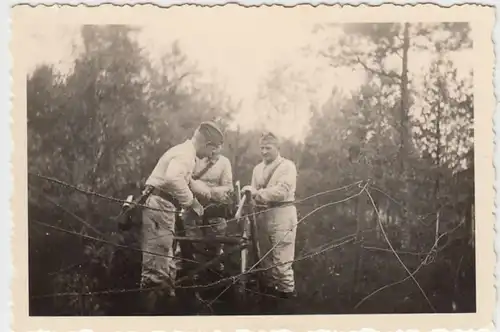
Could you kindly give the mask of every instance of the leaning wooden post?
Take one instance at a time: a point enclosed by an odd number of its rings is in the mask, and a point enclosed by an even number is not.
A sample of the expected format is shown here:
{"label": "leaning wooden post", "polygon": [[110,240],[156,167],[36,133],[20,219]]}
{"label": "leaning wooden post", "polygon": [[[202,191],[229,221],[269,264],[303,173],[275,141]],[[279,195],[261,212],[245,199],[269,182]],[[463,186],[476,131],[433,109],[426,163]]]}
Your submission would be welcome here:
{"label": "leaning wooden post", "polygon": [[[245,297],[246,293],[245,291],[247,282],[247,276],[243,274],[247,271],[248,259],[248,246],[246,245],[240,250],[240,271],[241,277],[239,278],[239,282],[238,293],[240,297],[240,301],[239,305],[243,305],[246,299]],[[237,187],[238,193],[238,207],[237,211],[235,215],[235,219],[237,219],[240,226],[240,230],[244,241],[246,242],[248,237],[248,218],[244,217],[242,218],[243,209],[247,199],[246,195],[242,196],[238,185]]]}
{"label": "leaning wooden post", "polygon": [[[246,197],[244,196],[241,200],[240,207],[237,212],[236,216],[239,220],[241,224],[242,232],[242,238],[247,239],[248,239],[249,234],[248,229],[248,218],[246,217],[241,218],[242,210],[242,209],[246,201]],[[248,263],[248,248],[246,248],[241,251],[241,256],[240,273],[245,273],[247,269]]]}
{"label": "leaning wooden post", "polygon": [[[249,235],[248,234],[246,223],[246,218],[241,219],[243,208],[246,200],[246,196],[242,197],[241,194],[240,182],[238,180],[236,183],[237,192],[238,208],[235,217],[238,221],[242,237],[245,238]],[[245,273],[247,265],[248,249],[244,248],[241,252],[240,273]]]}

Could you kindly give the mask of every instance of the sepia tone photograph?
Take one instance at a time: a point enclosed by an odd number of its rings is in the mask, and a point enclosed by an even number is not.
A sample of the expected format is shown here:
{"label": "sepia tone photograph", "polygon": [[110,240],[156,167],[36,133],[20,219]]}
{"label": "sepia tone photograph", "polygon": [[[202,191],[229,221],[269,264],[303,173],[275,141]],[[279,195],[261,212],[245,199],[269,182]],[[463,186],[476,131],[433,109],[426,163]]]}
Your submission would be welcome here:
{"label": "sepia tone photograph", "polygon": [[[366,326],[347,325],[350,329],[368,327],[374,314],[390,317],[419,314],[446,314],[449,322],[480,313],[486,327],[493,320],[493,133],[493,49],[490,37],[494,12],[485,7],[439,9],[428,5],[429,15],[415,7],[351,7],[208,7],[182,6],[167,8],[148,6],[121,8],[110,5],[98,7],[17,7],[13,42],[14,62],[17,93],[15,107],[24,108],[17,117],[19,160],[16,201],[22,211],[15,218],[16,240],[23,249],[15,249],[14,259],[25,259],[23,299],[25,317],[122,317],[139,316],[170,317],[203,316],[222,317],[317,317],[365,319]],[[448,20],[453,9],[459,19]],[[106,18],[105,13],[117,13],[115,18]]]}

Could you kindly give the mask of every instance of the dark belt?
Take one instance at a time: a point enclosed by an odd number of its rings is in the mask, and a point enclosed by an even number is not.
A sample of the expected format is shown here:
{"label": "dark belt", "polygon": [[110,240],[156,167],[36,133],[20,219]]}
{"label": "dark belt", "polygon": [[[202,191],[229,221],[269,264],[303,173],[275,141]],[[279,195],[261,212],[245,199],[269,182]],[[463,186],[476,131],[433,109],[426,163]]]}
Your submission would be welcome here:
{"label": "dark belt", "polygon": [[181,208],[181,206],[178,200],[172,195],[155,187],[151,186],[148,186],[152,188],[150,194],[153,195],[157,196],[165,200],[170,202],[174,205],[176,209],[180,210]]}

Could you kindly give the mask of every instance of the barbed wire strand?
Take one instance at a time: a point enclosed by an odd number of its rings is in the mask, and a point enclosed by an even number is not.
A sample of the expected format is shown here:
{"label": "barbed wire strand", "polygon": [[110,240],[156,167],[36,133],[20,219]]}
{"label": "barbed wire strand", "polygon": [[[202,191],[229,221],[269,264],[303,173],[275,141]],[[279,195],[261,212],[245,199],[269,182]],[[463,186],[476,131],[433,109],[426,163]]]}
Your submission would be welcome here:
{"label": "barbed wire strand", "polygon": [[[423,256],[427,254],[427,252],[416,252],[406,251],[396,250],[397,253],[402,255],[406,255]],[[362,246],[363,249],[371,250],[375,251],[379,251],[392,253],[392,251],[390,249],[377,247],[369,246]]]}
{"label": "barbed wire strand", "polygon": [[[338,191],[352,187],[358,184],[358,185],[363,181],[358,181],[351,184],[341,187],[320,192],[316,193],[298,201],[303,201],[326,194],[333,192]],[[95,194],[92,192],[90,192],[56,179],[35,174],[33,174],[49,181],[53,181],[57,183],[74,189],[88,194]],[[83,236],[88,239],[116,246],[133,250],[143,251],[137,248],[132,247],[110,242],[103,239],[98,239],[93,237],[87,236]],[[61,231],[74,235],[81,235],[76,233],[54,226],[39,222],[36,223]],[[262,213],[273,209],[272,208],[261,211],[255,212],[255,214]],[[96,195],[99,197],[107,198],[109,197],[99,194]],[[112,197],[109,199],[116,201],[121,201]],[[161,255],[164,257],[174,258],[173,256]],[[175,259],[182,259],[179,257],[175,257]],[[213,227],[213,225],[206,225],[210,227]],[[338,203],[343,201],[335,202],[333,203]],[[304,219],[310,215],[308,215],[302,219]],[[185,260],[191,261],[193,260],[184,259]],[[324,205],[319,208],[325,207]],[[83,223],[86,225],[88,223]]]}
{"label": "barbed wire strand", "polygon": [[[358,193],[347,198],[343,200],[328,203],[321,206],[313,210],[307,214],[302,218],[285,233],[283,237],[270,248],[257,262],[253,264],[253,266],[249,268],[249,272],[250,271],[260,264],[269,254],[275,250],[277,246],[281,244],[290,233],[301,223],[309,216],[326,207],[344,202],[356,197],[360,195],[366,188],[369,182],[367,182],[364,186]],[[233,279],[233,282],[224,289],[219,295],[216,299],[224,294],[229,288],[235,284],[238,279]]]}
{"label": "barbed wire strand", "polygon": [[385,239],[391,250],[399,262],[403,267],[417,286],[424,297],[433,311],[433,312],[437,312],[434,306],[421,286],[416,279],[412,273],[404,263],[392,245],[388,237],[382,222],[380,214],[371,195],[369,191],[365,187],[364,191],[368,196],[375,212],[377,216],[377,221],[379,225],[381,231]]}
{"label": "barbed wire strand", "polygon": [[42,191],[35,187],[35,191],[37,191],[41,197],[50,203],[56,206],[82,224],[93,231],[94,233],[98,235],[103,236],[103,233],[94,227],[88,222],[67,209],[52,199],[41,193],[41,192]]}
{"label": "barbed wire strand", "polygon": [[[440,235],[435,241],[435,242],[429,250],[425,258],[421,262],[419,266],[412,272],[412,276],[419,272],[422,267],[430,264],[435,260],[431,258],[438,252],[437,248],[438,246],[439,240],[445,236],[454,232],[463,225],[463,221],[451,230]],[[377,289],[366,296],[360,301],[356,305],[353,309],[356,309],[364,303],[364,302],[378,293],[393,286],[403,283],[410,279],[412,277],[409,275],[404,278],[400,280],[387,285],[385,285]]]}
{"label": "barbed wire strand", "polygon": [[[221,279],[214,283],[203,285],[197,285],[182,287],[183,288],[208,287],[222,282],[226,280],[233,280],[233,283],[229,285],[232,286],[241,276],[270,269],[276,266],[272,266],[264,269],[256,269],[255,267],[259,262],[253,265],[254,266],[244,273],[239,275]],[[405,266],[405,269],[411,274],[404,279],[390,285],[387,285],[369,295],[359,303],[355,306],[357,307],[370,297],[374,295],[380,291],[391,286],[405,281],[411,278],[426,262],[428,258],[432,251],[430,251],[428,256],[424,260],[417,270],[412,273],[409,272]],[[94,238],[80,234],[67,231],[44,223],[36,222],[58,230],[64,231],[71,234],[84,237],[113,245],[130,249],[142,251],[142,250],[126,246],[118,245],[107,241]],[[330,205],[346,201],[359,195],[364,191],[365,192],[368,182],[359,193],[352,196],[344,200],[333,202],[328,203],[314,210],[299,221],[296,225],[307,218],[313,213],[318,211],[318,210]],[[323,250],[317,251],[289,262],[280,263],[275,265],[287,264],[291,262],[299,261],[307,258],[321,254],[323,252],[335,247],[338,247],[339,245],[334,245],[328,247]],[[306,199],[319,196],[321,194],[344,189],[352,186],[362,182],[360,181],[344,187],[319,193],[312,195]],[[370,198],[378,216],[380,220],[380,216],[375,206],[373,199],[370,194],[366,191]],[[447,233],[444,233],[437,239],[433,248],[434,249],[437,245],[438,240],[443,237]],[[81,296],[83,293],[64,293],[67,295],[76,295]],[[275,248],[271,248],[265,255],[265,256],[269,254]],[[96,292],[89,292],[86,294],[96,294]],[[344,242],[352,242],[353,238],[349,240]],[[171,258],[179,259],[179,257],[173,257]],[[122,292],[128,290],[119,290]],[[108,197],[101,195],[107,199]],[[389,241],[389,245],[392,246]],[[142,288],[137,290],[143,290]],[[58,294],[64,294],[63,292]],[[344,244],[343,242],[340,245]],[[86,295],[85,293],[82,295]]]}
{"label": "barbed wire strand", "polygon": [[81,268],[85,266],[85,265],[89,263],[89,260],[85,260],[78,263],[72,264],[61,268],[55,271],[51,272],[48,273],[48,276],[52,276],[77,268]]}
{"label": "barbed wire strand", "polygon": [[[228,281],[240,277],[245,274],[247,275],[269,270],[281,265],[300,261],[311,258],[328,251],[346,244],[354,240],[355,234],[350,234],[350,235],[331,241],[329,246],[319,251],[321,252],[313,252],[300,257],[296,259],[285,262],[278,263],[268,267],[264,268],[255,269],[251,271],[247,271],[244,273],[220,279],[214,282],[201,285],[181,286],[177,287],[177,289],[183,289],[206,288],[219,284],[222,281]],[[141,287],[126,289],[115,289],[91,292],[66,292],[31,296],[31,298],[63,297],[68,296],[85,296],[104,295],[128,293],[157,290],[161,290],[165,288],[165,286],[158,286],[154,287],[141,288]],[[262,295],[276,298],[280,298],[270,294],[260,293]],[[340,243],[336,242],[343,241]]]}
{"label": "barbed wire strand", "polygon": [[[51,182],[56,183],[62,186],[75,190],[79,192],[87,195],[94,196],[104,199],[117,203],[124,204],[124,203],[133,204],[126,200],[104,195],[91,190],[86,190],[74,185],[70,184],[58,179],[51,177],[31,172],[28,172],[28,174],[45,180]],[[174,209],[160,209],[137,203],[133,203],[136,206],[156,211],[163,212],[179,212]]]}
{"label": "barbed wire strand", "polygon": [[[288,261],[275,264],[265,268],[254,268],[253,270],[244,272],[234,276],[227,277],[222,281],[227,281],[231,280],[235,278],[239,278],[245,275],[251,274],[259,272],[264,272],[274,268],[278,266],[293,263],[296,261],[300,261],[305,259],[312,255],[313,256],[314,252],[311,254],[307,254],[296,259]],[[335,243],[339,241],[343,241],[350,238],[355,238],[356,234],[354,233],[349,235],[348,235],[338,239],[332,240],[331,242],[318,246],[321,247],[328,246],[332,243]],[[215,285],[222,280],[218,280],[218,281],[211,283],[203,285],[198,285],[179,287],[180,288],[191,288],[206,287],[210,287]],[[361,232],[368,232],[373,231],[376,229],[369,229]]]}
{"label": "barbed wire strand", "polygon": [[[332,249],[339,247],[355,240],[355,233],[346,237],[351,237],[351,238],[340,243],[331,244],[331,242],[325,246],[325,243],[320,247],[326,247],[316,251],[316,250],[309,254],[307,254],[296,259],[290,260],[285,262],[281,262],[265,268],[255,269],[251,272],[254,273],[263,272],[277,267],[283,265],[294,263],[307,259],[312,258]],[[205,304],[211,308],[211,307],[228,289],[234,285],[234,283],[229,285],[219,294],[211,301]],[[278,299],[283,299],[280,297],[272,296]],[[262,295],[266,293],[264,293],[256,292]],[[335,242],[339,242],[338,238]]]}
{"label": "barbed wire strand", "polygon": [[398,201],[385,191],[380,188],[376,186],[371,185],[370,188],[381,193],[382,194],[405,211],[415,216],[417,221],[426,226],[429,226],[433,223],[427,223],[423,221],[428,218],[430,216],[436,214],[440,211],[440,208],[437,212],[429,213],[422,219],[423,220],[419,219],[425,215],[420,215],[410,210],[406,207],[400,202]]}
{"label": "barbed wire strand", "polygon": [[[281,208],[284,207],[299,204],[316,197],[329,194],[338,191],[350,188],[363,182],[362,180],[350,184],[336,188],[316,193],[301,199],[296,200],[280,206]],[[250,214],[255,216],[258,215],[263,214],[272,210],[276,209],[276,207],[269,207],[271,208],[266,208]],[[209,227],[217,225],[221,223],[215,223],[211,225],[204,225],[187,227],[186,229],[201,228]],[[234,218],[226,220],[227,223],[237,221],[244,217],[249,216],[247,215],[238,218]]]}
{"label": "barbed wire strand", "polygon": [[248,269],[251,270],[263,261],[271,252],[275,250],[277,246],[281,244],[285,239],[287,235],[291,233],[295,228],[310,216],[315,213],[324,208],[328,207],[332,205],[339,204],[345,202],[358,196],[363,192],[368,184],[368,181],[363,188],[356,194],[350,196],[344,199],[338,201],[327,203],[313,210],[307,214],[302,218],[295,223],[284,235],[282,239],[281,239],[268,250],[253,266]]}
{"label": "barbed wire strand", "polygon": [[[31,175],[45,180],[51,182],[56,183],[60,185],[77,191],[87,195],[91,195],[117,203],[124,204],[124,203],[133,204],[138,207],[149,209],[154,211],[163,212],[172,212],[177,213],[180,211],[173,209],[163,209],[155,208],[142,204],[134,203],[121,199],[101,194],[94,191],[82,189],[77,186],[70,184],[58,179],[51,177],[31,172],[27,173]],[[350,188],[361,183],[363,181],[361,180],[348,185],[316,193],[299,200],[294,201],[289,205],[295,204],[299,204],[312,198],[338,191]],[[192,226],[186,229],[199,228],[207,228],[212,225],[199,225],[197,226]],[[240,218],[233,218],[226,220],[227,223],[234,222],[240,220]],[[274,207],[259,211],[258,214],[264,213],[274,209]]]}
{"label": "barbed wire strand", "polygon": [[[354,308],[357,308],[374,295],[383,290],[406,281],[412,278],[417,284],[417,285],[426,298],[430,305],[432,305],[416,280],[415,280],[414,275],[424,266],[429,264],[429,259],[436,250],[439,240],[444,236],[452,232],[463,224],[463,222],[452,231],[441,234],[436,240],[434,244],[427,254],[425,258],[421,263],[418,268],[411,273],[401,260],[392,246],[389,241],[388,243],[395,255],[408,273],[410,274],[403,279],[388,285],[386,285],[374,291],[360,301]],[[187,288],[204,287],[208,287],[226,280],[233,280],[232,286],[242,275],[254,273],[273,268],[276,266],[272,266],[264,269],[256,269],[255,266],[242,274],[221,279],[214,283],[203,285],[196,285],[185,287]],[[296,262],[302,260],[316,256],[331,249],[355,240],[352,238],[340,244],[328,246],[322,250],[311,253],[292,261],[290,262]],[[142,251],[142,250],[126,246],[118,245],[117,244],[76,233],[71,232],[46,224],[44,225],[68,233],[113,245],[130,249]],[[76,296],[118,293],[114,291],[103,292],[98,292],[76,293],[78,292],[66,293],[50,294],[47,296],[61,296],[72,295]],[[357,196],[366,190],[377,215],[379,224],[380,224],[380,215],[374,203],[373,199],[367,190],[366,189],[366,184],[361,192],[347,199]],[[321,194],[344,189],[352,186],[361,182],[356,182],[354,184],[312,195],[304,200],[321,195]],[[108,197],[103,195],[97,194],[96,196],[121,202],[126,202],[121,200]],[[255,292],[246,288],[246,290],[266,296],[273,296],[269,294]],[[381,229],[384,234],[384,237],[388,240],[382,225]],[[283,262],[275,265],[286,264],[291,263],[289,262]],[[129,290],[118,290],[118,292],[126,292]],[[380,192],[382,191],[377,188],[372,188]],[[300,220],[303,220],[311,214],[309,214]],[[83,191],[78,188],[73,188],[79,191]],[[331,205],[336,202],[325,204],[327,205]],[[179,257],[173,257],[171,258],[179,259]],[[273,248],[265,254],[267,255]],[[140,288],[136,290],[146,290]],[[260,211],[261,214],[266,211]],[[417,255],[420,253],[411,253]],[[319,208],[323,208],[326,206],[322,206]],[[387,195],[384,191],[383,194]],[[385,252],[388,249],[384,249]],[[44,223],[36,222],[42,224]]]}
{"label": "barbed wire strand", "polygon": [[200,263],[200,262],[193,260],[185,258],[177,257],[160,253],[157,253],[125,245],[118,244],[113,242],[98,238],[87,235],[81,234],[74,232],[55,226],[48,224],[32,219],[32,222],[39,225],[72,235],[81,237],[93,241],[102,243],[107,244],[121,248],[128,249],[139,252],[152,255],[161,257],[170,258],[187,261],[193,263]]}
{"label": "barbed wire strand", "polygon": [[[226,281],[237,280],[243,276],[263,271],[266,271],[280,265],[302,260],[318,255],[318,253],[312,253],[288,262],[280,263],[264,268],[249,270],[234,276],[223,278],[213,282],[201,285],[179,286],[175,288],[182,289],[208,288],[222,283]],[[59,297],[64,296],[89,296],[96,295],[119,294],[124,293],[145,291],[158,290],[165,288],[165,286],[156,286],[158,287],[138,288],[90,292],[83,293],[73,292],[58,293],[34,296],[31,298]],[[40,222],[35,222],[40,224],[78,236],[83,236],[83,235],[62,229]],[[332,242],[343,241],[355,236],[355,234],[351,234],[349,235],[332,241]],[[323,249],[321,253],[339,246],[332,245],[331,248]],[[346,201],[360,194],[359,193],[341,201]],[[86,236],[84,237],[102,242],[101,240]],[[300,221],[302,221],[313,213],[311,213],[307,216],[303,217]],[[332,202],[324,205],[331,205],[338,202]],[[316,211],[320,209],[320,206]]]}
{"label": "barbed wire strand", "polygon": [[[94,195],[101,198],[110,200],[114,202],[124,203],[128,201],[106,196],[92,191],[82,189],[76,186],[72,185],[60,180],[54,178],[33,173],[28,173],[34,176],[47,180],[83,193],[89,195]],[[358,181],[353,183],[337,188],[332,189],[316,193],[302,199],[296,201],[295,203],[301,203],[312,198],[328,194],[334,192],[346,189],[358,185],[363,181]],[[83,220],[69,211],[65,210],[79,221],[85,225],[93,230],[100,235],[103,235],[94,228],[87,222]],[[199,225],[186,228],[188,229],[192,229],[211,228],[217,225]],[[170,210],[166,211],[161,209],[152,208],[148,206],[144,205],[136,204],[138,206],[150,209],[157,210],[165,212],[173,212]],[[261,214],[270,211],[276,208],[268,208],[254,213],[254,215]],[[237,221],[241,218],[234,218],[226,221],[226,223],[233,221]],[[64,208],[58,204],[53,202],[51,202],[62,208]],[[156,237],[159,238],[163,237],[167,235],[165,235]],[[132,247],[124,246],[130,248]]]}

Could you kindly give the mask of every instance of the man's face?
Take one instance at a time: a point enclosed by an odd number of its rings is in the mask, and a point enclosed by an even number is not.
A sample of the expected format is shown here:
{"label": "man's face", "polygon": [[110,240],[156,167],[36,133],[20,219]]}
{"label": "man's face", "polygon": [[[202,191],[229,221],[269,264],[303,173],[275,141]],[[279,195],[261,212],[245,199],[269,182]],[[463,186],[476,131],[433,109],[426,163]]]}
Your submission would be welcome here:
{"label": "man's face", "polygon": [[276,158],[278,155],[278,150],[276,146],[271,144],[261,144],[260,148],[261,154],[262,157],[265,162],[271,162],[276,159]]}
{"label": "man's face", "polygon": [[218,145],[220,146],[215,147],[213,150],[211,157],[214,158],[218,158],[216,157],[220,156],[222,149],[222,145]]}
{"label": "man's face", "polygon": [[202,158],[211,157],[213,153],[216,148],[217,147],[212,144],[209,143],[204,145],[200,148],[197,154],[199,158]]}

